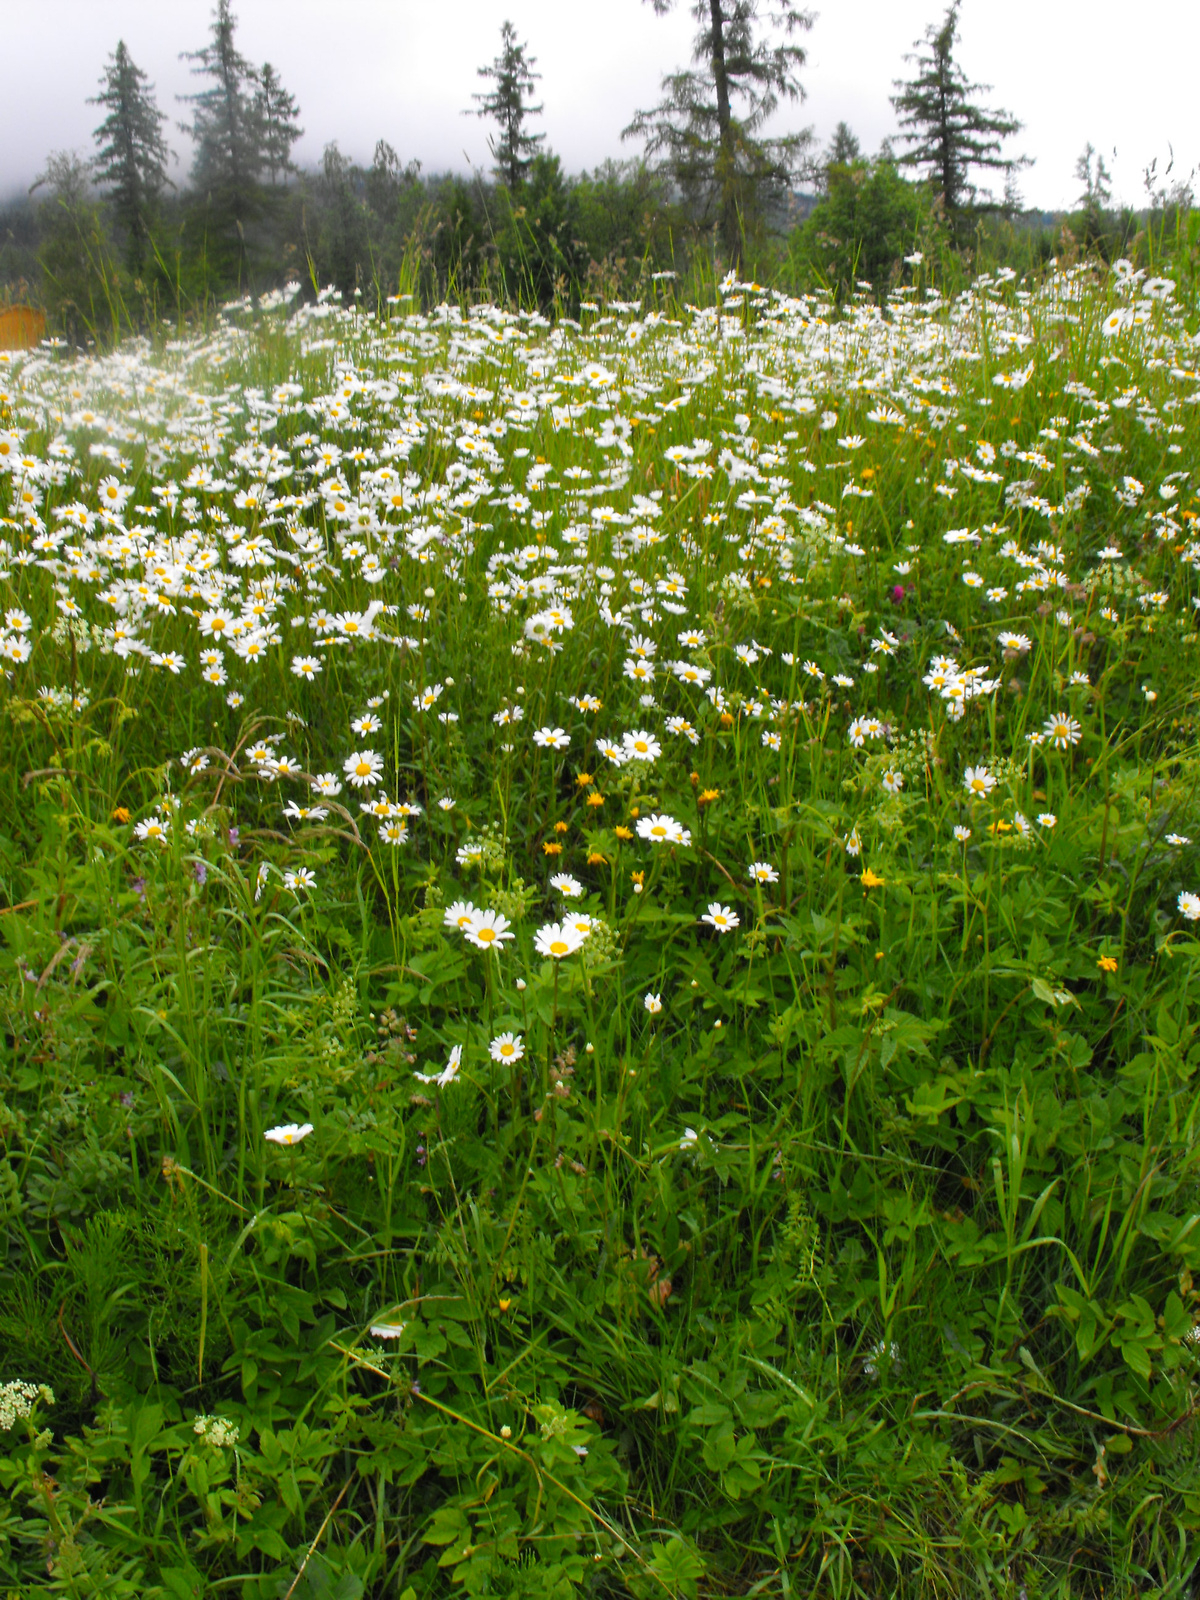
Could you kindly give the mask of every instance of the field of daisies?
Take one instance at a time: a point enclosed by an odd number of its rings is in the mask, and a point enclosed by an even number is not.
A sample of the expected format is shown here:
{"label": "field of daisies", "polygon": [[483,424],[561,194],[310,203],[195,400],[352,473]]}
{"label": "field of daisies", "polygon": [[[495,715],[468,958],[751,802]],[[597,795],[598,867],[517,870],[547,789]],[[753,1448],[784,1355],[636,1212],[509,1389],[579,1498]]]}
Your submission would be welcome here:
{"label": "field of daisies", "polygon": [[206,331],[86,358],[54,346],[0,356],[0,1142],[0,1591],[124,1600],[635,1596],[988,1597],[1189,1596],[1199,1528],[1200,1106],[1200,617],[1200,333],[1172,283],[1129,265],[993,275],[946,299],[917,259],[884,310],[865,297],[839,308],[726,278],[713,305],[689,305],[663,280],[644,301],[583,306],[579,319],[394,299],[375,315],[291,290],[228,307]]}

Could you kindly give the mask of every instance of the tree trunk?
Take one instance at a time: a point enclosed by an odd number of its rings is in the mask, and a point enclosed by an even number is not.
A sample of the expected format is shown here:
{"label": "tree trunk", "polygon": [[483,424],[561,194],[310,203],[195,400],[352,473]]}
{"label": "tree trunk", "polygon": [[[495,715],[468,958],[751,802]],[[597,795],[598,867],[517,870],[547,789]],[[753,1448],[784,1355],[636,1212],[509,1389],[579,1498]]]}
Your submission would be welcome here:
{"label": "tree trunk", "polygon": [[716,161],[716,178],[720,195],[719,227],[730,267],[736,271],[741,266],[741,221],[738,213],[736,179],[736,155],[729,96],[723,28],[722,0],[709,0],[712,35],[712,68],[717,102],[718,146]]}

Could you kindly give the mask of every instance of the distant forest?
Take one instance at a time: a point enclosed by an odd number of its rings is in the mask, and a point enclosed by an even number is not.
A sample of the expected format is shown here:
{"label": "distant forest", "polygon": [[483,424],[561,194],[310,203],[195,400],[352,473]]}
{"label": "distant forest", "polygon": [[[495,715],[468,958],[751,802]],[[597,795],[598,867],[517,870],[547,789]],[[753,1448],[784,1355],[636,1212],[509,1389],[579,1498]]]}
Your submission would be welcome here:
{"label": "distant forest", "polygon": [[[536,61],[507,21],[470,111],[489,123],[492,167],[469,176],[424,173],[383,137],[365,166],[328,143],[317,170],[301,170],[292,160],[303,113],[273,67],[243,58],[229,0],[218,0],[207,41],[186,54],[196,82],[180,125],[194,151],[187,184],[178,189],[168,180],[170,121],[122,40],[99,72],[93,151],[51,153],[31,192],[0,207],[0,305],[24,303],[45,309],[53,332],[73,343],[110,340],[133,328],[190,316],[234,295],[263,292],[294,279],[311,295],[328,286],[373,307],[408,295],[424,303],[485,297],[572,314],[586,303],[637,296],[654,276],[675,274],[693,294],[729,269],[793,290],[816,290],[838,300],[864,293],[882,299],[917,258],[951,284],[983,266],[1034,267],[1054,257],[1145,255],[1169,240],[1195,272],[1197,237],[1189,184],[1150,169],[1143,209],[1114,209],[1105,161],[1089,142],[1076,165],[1080,190],[1074,210],[1055,215],[1024,210],[1015,184],[1024,159],[1007,153],[1020,124],[1006,112],[984,106],[956,62],[957,0],[906,57],[914,76],[896,83],[897,138],[869,155],[844,122],[823,150],[806,131],[768,140],[761,128],[780,104],[801,98],[802,35],[813,19],[784,0],[768,22],[742,0],[695,3],[698,28],[693,67],[667,76],[660,105],[634,114],[624,133],[642,146],[639,156],[570,176],[537,130]],[[975,185],[989,174],[1004,182],[999,199]]]}

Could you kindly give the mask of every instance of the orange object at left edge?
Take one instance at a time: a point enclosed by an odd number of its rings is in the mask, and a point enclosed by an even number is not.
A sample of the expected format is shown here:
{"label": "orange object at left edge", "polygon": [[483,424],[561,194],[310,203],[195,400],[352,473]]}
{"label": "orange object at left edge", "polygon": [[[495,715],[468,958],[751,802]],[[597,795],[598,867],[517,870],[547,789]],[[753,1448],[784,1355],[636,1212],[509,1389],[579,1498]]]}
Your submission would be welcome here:
{"label": "orange object at left edge", "polygon": [[46,335],[46,319],[43,312],[26,306],[13,306],[0,311],[0,349],[23,349],[32,348]]}

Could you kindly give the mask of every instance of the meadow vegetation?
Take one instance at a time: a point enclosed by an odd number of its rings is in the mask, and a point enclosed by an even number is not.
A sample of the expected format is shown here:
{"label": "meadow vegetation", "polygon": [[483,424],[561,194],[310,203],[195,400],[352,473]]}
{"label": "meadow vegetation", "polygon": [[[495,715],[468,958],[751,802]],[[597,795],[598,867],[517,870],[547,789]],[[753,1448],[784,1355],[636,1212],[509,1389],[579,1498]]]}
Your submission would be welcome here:
{"label": "meadow vegetation", "polygon": [[1197,1159],[1200,758],[1196,745],[1198,320],[1189,296],[1128,263],[985,275],[950,293],[913,252],[884,309],[868,294],[791,296],[729,275],[704,305],[647,275],[642,298],[583,301],[576,319],[509,307],[282,293],[228,305],[209,327],[88,357],[55,347],[0,357],[0,717],[0,1210],[0,1587],[14,1594],[126,1597],[759,1596],[1187,1596],[1196,1559],[1200,1194]]}
{"label": "meadow vegetation", "polygon": [[[231,0],[216,0],[206,43],[184,53],[194,79],[180,130],[192,144],[189,178],[176,188],[157,92],[120,38],[99,76],[94,151],[52,150],[28,194],[0,206],[0,308],[29,303],[46,313],[54,335],[95,350],[168,321],[194,328],[228,299],[277,291],[293,280],[309,300],[326,284],[378,312],[396,294],[413,292],[426,307],[445,300],[498,303],[577,317],[588,302],[647,298],[662,273],[676,273],[688,299],[710,300],[726,270],[792,295],[815,295],[839,306],[867,286],[881,303],[907,282],[905,257],[921,253],[946,291],[984,272],[1042,270],[1052,261],[1129,259],[1155,273],[1165,246],[1184,296],[1194,294],[1200,260],[1200,216],[1193,208],[1192,179],[1153,161],[1144,173],[1144,206],[1115,206],[1106,161],[1089,140],[1077,162],[1075,207],[1055,213],[1024,209],[1015,181],[1029,161],[1005,148],[1022,126],[1010,113],[986,105],[957,62],[959,0],[913,46],[893,87],[898,133],[869,155],[844,121],[821,151],[811,128],[769,133],[777,113],[804,100],[805,37],[816,18],[787,0],[765,11],[747,0],[688,0],[696,27],[691,66],[665,75],[659,105],[636,112],[620,137],[642,143],[639,156],[571,175],[538,130],[536,59],[507,20],[500,29],[500,53],[477,73],[486,86],[465,110],[490,124],[491,172],[425,174],[382,136],[368,164],[329,141],[315,166],[296,164],[302,110],[269,61],[258,66],[241,55]],[[1002,199],[978,185],[985,176],[1003,184]],[[674,0],[651,0],[657,12],[671,11]]]}

